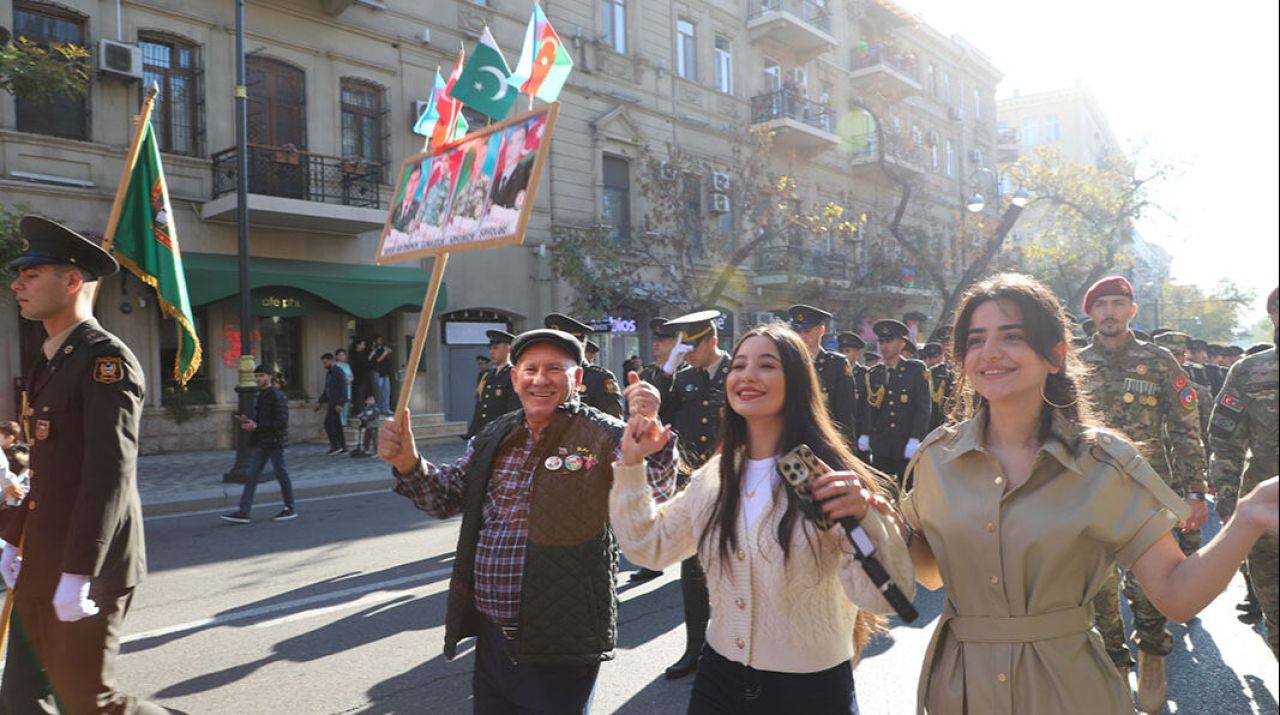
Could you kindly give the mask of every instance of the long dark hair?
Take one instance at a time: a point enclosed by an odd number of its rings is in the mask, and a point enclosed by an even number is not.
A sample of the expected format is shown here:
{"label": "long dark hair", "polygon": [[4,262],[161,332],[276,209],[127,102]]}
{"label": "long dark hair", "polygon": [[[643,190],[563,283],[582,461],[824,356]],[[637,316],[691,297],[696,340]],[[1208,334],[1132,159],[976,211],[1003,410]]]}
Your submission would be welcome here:
{"label": "long dark hair", "polygon": [[[777,348],[782,366],[786,392],[783,407],[783,431],[777,449],[781,455],[801,444],[807,444],[819,458],[834,469],[855,471],[867,489],[883,494],[884,486],[869,468],[856,458],[831,421],[808,353],[799,336],[785,324],[775,322],[754,327],[736,341],[732,356],[736,356],[746,340],[753,337],[769,338]],[[719,493],[709,521],[716,528],[703,531],[701,547],[706,545],[712,531],[718,531],[718,551],[726,564],[737,547],[736,524],[740,514],[742,469],[748,453],[748,435],[745,417],[734,411],[726,399],[720,433]],[[775,536],[784,554],[784,559],[789,559],[791,536],[801,515],[794,495],[786,489],[787,504]]]}
{"label": "long dark hair", "polygon": [[1090,401],[1082,385],[1085,368],[1074,352],[1068,348],[1064,361],[1059,359],[1056,352],[1061,344],[1071,345],[1070,321],[1062,304],[1052,291],[1034,278],[1018,273],[1002,273],[987,279],[971,287],[962,297],[954,324],[952,350],[956,376],[956,398],[952,405],[952,416],[957,422],[969,418],[985,405],[985,399],[976,393],[968,382],[964,367],[968,347],[967,342],[974,312],[980,306],[991,301],[1016,306],[1021,314],[1024,334],[1028,344],[1045,361],[1059,368],[1058,372],[1049,374],[1044,384],[1039,436],[1042,443],[1050,438],[1054,412],[1059,411],[1071,422],[1084,426],[1096,426]]}

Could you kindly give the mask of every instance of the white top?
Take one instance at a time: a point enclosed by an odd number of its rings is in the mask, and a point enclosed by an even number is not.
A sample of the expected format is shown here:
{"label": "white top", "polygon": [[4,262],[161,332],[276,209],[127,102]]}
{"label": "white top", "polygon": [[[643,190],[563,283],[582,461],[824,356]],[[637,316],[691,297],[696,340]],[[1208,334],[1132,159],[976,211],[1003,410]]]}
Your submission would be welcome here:
{"label": "white top", "polygon": [[775,468],[777,457],[758,460],[747,459],[742,476],[742,507],[745,526],[748,532],[760,514],[767,510],[772,501],[772,492],[780,481]]}
{"label": "white top", "polygon": [[[614,482],[610,495],[610,521],[624,554],[635,564],[661,570],[697,553],[705,569],[712,613],[706,640],[723,657],[760,670],[807,674],[831,668],[852,658],[854,625],[858,607],[886,615],[893,610],[852,556],[852,548],[839,525],[823,533],[802,519],[794,530],[786,564],[775,534],[784,509],[766,509],[748,529],[739,518],[736,530],[738,549],[726,559],[720,556],[718,535],[711,533],[705,550],[698,551],[701,535],[711,526],[710,515],[719,494],[718,455],[694,473],[688,487],[666,503],[655,504],[645,477],[645,466],[614,464]],[[879,551],[910,564],[904,541],[891,532],[874,508],[861,522]],[[914,594],[914,573],[904,573],[899,580],[910,599]]]}

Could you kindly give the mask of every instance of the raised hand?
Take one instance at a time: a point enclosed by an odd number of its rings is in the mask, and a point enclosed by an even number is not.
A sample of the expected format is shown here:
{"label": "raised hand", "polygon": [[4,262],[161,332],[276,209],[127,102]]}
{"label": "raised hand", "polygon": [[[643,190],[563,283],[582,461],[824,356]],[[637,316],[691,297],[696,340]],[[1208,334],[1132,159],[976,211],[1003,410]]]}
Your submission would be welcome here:
{"label": "raised hand", "polygon": [[657,418],[637,414],[630,418],[624,431],[621,446],[623,464],[631,466],[640,464],[648,456],[661,450],[671,438],[672,432],[670,426],[663,426]]}
{"label": "raised hand", "polygon": [[630,370],[626,375],[627,387],[623,390],[623,395],[627,402],[630,415],[640,415],[653,418],[657,416],[661,400],[659,391],[652,385],[641,380],[636,372]]}

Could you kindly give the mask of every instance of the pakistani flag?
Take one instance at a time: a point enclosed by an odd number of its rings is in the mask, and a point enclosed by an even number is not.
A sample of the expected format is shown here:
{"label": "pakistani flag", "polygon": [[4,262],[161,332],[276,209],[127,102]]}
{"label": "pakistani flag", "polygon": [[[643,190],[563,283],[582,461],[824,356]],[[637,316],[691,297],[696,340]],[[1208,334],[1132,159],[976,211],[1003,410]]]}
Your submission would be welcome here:
{"label": "pakistani flag", "polygon": [[512,72],[486,25],[477,47],[472,52],[462,72],[450,93],[453,98],[497,121],[504,119],[520,93],[506,82]]}
{"label": "pakistani flag", "polygon": [[113,236],[105,237],[119,263],[156,291],[162,313],[176,322],[178,331],[178,348],[173,375],[180,385],[185,385],[198,369],[202,359],[202,349],[195,330],[176,231],[160,155],[149,119],[143,131],[134,166],[129,174]]}

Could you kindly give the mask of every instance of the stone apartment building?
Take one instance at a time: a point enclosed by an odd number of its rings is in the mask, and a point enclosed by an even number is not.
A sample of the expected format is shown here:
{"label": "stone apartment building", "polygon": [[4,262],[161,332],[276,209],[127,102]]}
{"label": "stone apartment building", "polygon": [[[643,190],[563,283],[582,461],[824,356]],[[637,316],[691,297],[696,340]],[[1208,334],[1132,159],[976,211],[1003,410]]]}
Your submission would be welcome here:
{"label": "stone apartment building", "polygon": [[[815,207],[845,195],[868,219],[860,241],[830,246],[816,238],[805,250],[808,280],[823,281],[844,301],[835,307],[840,330],[886,314],[930,328],[935,294],[912,281],[913,265],[884,230],[901,194],[877,159],[917,186],[918,210],[955,223],[976,168],[993,163],[997,145],[994,92],[1001,75],[981,53],[958,38],[944,36],[889,0],[698,0],[660,4],[633,0],[548,0],[543,6],[575,61],[523,245],[451,256],[410,405],[440,430],[470,418],[477,354],[484,352],[484,330],[534,328],[573,297],[550,267],[552,225],[607,225],[627,231],[647,210],[636,189],[643,150],[692,152],[706,169],[686,178],[695,205],[730,225],[736,220],[715,169],[727,162],[728,136],[762,126],[772,130],[776,170],[796,178],[803,203]],[[318,356],[361,336],[384,335],[401,370],[411,343],[431,262],[375,267],[372,261],[400,162],[423,145],[410,130],[438,66],[448,72],[460,44],[472,45],[486,24],[513,65],[520,49],[531,0],[249,0],[246,11],[249,123],[251,279],[257,354],[287,374],[299,397],[317,394],[323,378]],[[0,22],[35,40],[79,42],[91,48],[92,76],[87,96],[47,108],[0,96],[0,199],[6,207],[24,206],[90,232],[104,229],[142,89],[137,76],[162,84],[154,121],[160,141],[206,364],[189,390],[207,401],[188,422],[167,396],[175,337],[142,284],[127,274],[106,280],[97,310],[102,323],[132,345],[149,377],[143,447],[153,451],[230,445],[239,336],[235,265],[234,4],[186,0],[0,0]],[[734,326],[746,326],[787,304],[787,287],[765,250],[747,265],[750,281],[721,300]],[[0,310],[0,332],[20,337],[0,347],[0,401],[13,404],[13,386],[44,336],[7,301]],[[615,328],[602,337],[602,363],[616,370],[626,355],[647,352],[646,315],[579,316]],[[96,71],[112,42],[130,46],[140,65],[124,71]],[[858,107],[870,107],[882,122],[883,141]],[[297,409],[296,433],[310,429],[310,410]],[[886,256],[897,263],[889,273],[868,268]]]}

